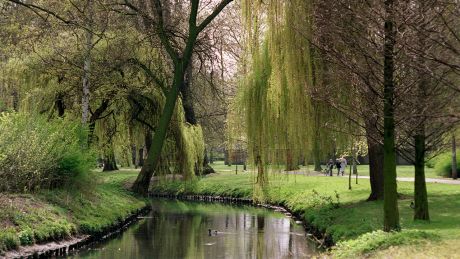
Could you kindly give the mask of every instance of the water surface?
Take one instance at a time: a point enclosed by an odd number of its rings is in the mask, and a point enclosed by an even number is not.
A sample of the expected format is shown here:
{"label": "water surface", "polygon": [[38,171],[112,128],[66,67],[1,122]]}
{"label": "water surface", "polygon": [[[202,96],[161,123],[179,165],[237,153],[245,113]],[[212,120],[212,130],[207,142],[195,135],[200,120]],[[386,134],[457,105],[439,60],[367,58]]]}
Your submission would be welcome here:
{"label": "water surface", "polygon": [[[262,208],[257,208],[250,206],[235,206],[213,203],[192,202],[158,199],[152,201],[152,211],[145,217],[122,233],[104,242],[93,245],[70,256],[76,258],[215,258],[308,258],[315,254],[315,245],[307,239],[302,226],[296,224],[281,213]],[[211,228],[211,235],[208,234]]]}

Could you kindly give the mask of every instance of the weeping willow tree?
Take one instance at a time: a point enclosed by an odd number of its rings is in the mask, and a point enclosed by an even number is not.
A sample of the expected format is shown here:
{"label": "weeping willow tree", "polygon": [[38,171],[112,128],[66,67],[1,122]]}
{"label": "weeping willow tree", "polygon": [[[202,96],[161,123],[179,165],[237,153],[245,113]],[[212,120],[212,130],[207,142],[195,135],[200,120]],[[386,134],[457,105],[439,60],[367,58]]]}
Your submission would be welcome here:
{"label": "weeping willow tree", "polygon": [[[131,166],[132,145],[148,149],[152,142],[146,137],[154,133],[160,117],[162,108],[165,104],[165,96],[160,86],[146,88],[145,86],[152,83],[145,71],[136,66],[128,65],[122,66],[118,65],[117,70],[101,69],[101,73],[108,73],[99,75],[98,88],[92,99],[93,115],[105,100],[109,98],[110,102],[105,109],[95,120],[93,130],[94,137],[91,146],[96,149],[100,156],[104,161],[104,171],[117,170],[117,164],[124,166]],[[55,116],[56,108],[56,97],[60,91],[65,91],[71,96],[75,87],[79,82],[79,78],[74,76],[72,72],[62,71],[57,68],[50,69],[43,66],[42,61],[33,54],[19,58],[11,58],[7,62],[0,64],[0,72],[4,81],[1,93],[1,99],[6,109],[26,111],[31,114],[46,114],[50,118]],[[196,175],[201,175],[204,157],[204,142],[201,127],[188,124],[185,120],[182,101],[178,98],[171,125],[164,148],[161,154],[160,161],[156,175],[161,176],[172,174],[180,175],[185,179],[191,179]],[[77,100],[79,95],[75,95],[75,100],[70,98],[66,99],[65,118],[78,120],[80,115],[80,108]],[[158,53],[146,53],[144,49],[140,47],[138,56],[155,60],[157,65],[162,63]],[[59,80],[60,73],[66,73],[62,76],[67,78],[64,83]],[[13,102],[11,94],[14,90],[17,100]],[[45,49],[43,55],[48,55],[49,50]],[[104,43],[100,44],[100,48],[105,47]]]}
{"label": "weeping willow tree", "polygon": [[320,51],[311,44],[313,21],[311,17],[312,5],[311,1],[295,0],[290,1],[272,0],[267,2],[245,0],[242,5],[245,28],[245,55],[242,63],[243,77],[240,81],[240,90],[235,102],[242,108],[238,109],[245,121],[248,152],[257,168],[256,185],[262,188],[268,184],[267,164],[283,164],[286,170],[294,170],[301,162],[314,160],[316,169],[320,170],[320,162],[328,155],[335,156],[337,147],[347,142],[341,132],[332,129],[343,120],[327,103],[321,102],[317,95],[323,88],[327,81]]}
{"label": "weeping willow tree", "polygon": [[[307,15],[310,11],[310,4],[306,1],[271,1],[267,4],[257,1],[243,1],[243,8],[247,44],[243,70],[251,72],[245,74],[240,87],[241,91],[238,101],[244,109],[244,113],[248,143],[248,151],[258,169],[256,182],[263,187],[268,183],[267,173],[265,168],[268,163],[285,164],[287,170],[291,170],[298,165],[299,161],[308,157],[311,144],[312,128],[308,125],[311,120],[312,104],[309,92],[313,85],[313,64],[310,44],[304,36],[298,33],[310,34],[311,21]],[[296,28],[302,28],[301,33]],[[266,28],[265,32],[260,28]]]}

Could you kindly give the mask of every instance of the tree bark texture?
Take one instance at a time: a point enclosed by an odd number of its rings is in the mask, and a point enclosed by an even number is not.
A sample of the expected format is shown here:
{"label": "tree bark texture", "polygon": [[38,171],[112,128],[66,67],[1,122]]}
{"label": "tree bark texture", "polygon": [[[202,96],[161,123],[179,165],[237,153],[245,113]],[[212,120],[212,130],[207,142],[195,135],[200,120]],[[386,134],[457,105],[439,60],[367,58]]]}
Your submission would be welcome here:
{"label": "tree bark texture", "polygon": [[429,214],[427,193],[425,177],[425,138],[424,134],[414,136],[415,144],[415,161],[414,165],[415,169],[414,192],[414,201],[415,205],[414,210],[414,220],[430,220]]}
{"label": "tree bark texture", "polygon": [[94,0],[87,0],[88,16],[88,28],[89,28],[86,32],[86,43],[85,48],[83,69],[82,90],[82,124],[85,125],[87,124],[89,117],[90,88],[90,83],[91,61],[91,51],[93,47],[93,34],[91,30],[93,21],[92,22],[93,16],[93,8]]}
{"label": "tree bark texture", "polygon": [[374,139],[380,136],[379,135],[374,127],[376,127],[376,119],[366,120],[366,130],[368,150],[369,164],[369,172],[370,178],[371,192],[367,200],[368,201],[383,200],[384,196],[384,182],[383,167],[384,161],[383,150],[383,146]]}
{"label": "tree bark texture", "polygon": [[394,0],[385,0],[384,6],[385,5],[384,44],[384,227],[384,231],[400,231],[399,213],[397,197],[396,166],[395,135],[395,111],[394,100],[395,90],[394,73],[395,69],[394,60],[394,56],[395,38],[396,34],[394,16]]}

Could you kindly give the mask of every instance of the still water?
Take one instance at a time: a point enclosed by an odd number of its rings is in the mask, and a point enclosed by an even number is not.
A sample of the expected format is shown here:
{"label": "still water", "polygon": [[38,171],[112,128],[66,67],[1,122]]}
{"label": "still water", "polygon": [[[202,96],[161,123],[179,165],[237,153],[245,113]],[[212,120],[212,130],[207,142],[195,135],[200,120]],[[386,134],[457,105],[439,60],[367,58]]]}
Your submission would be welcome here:
{"label": "still water", "polygon": [[314,244],[307,239],[302,226],[295,223],[281,213],[262,208],[257,208],[250,206],[235,206],[213,203],[191,202],[159,199],[152,201],[152,211],[148,215],[119,235],[101,243],[95,244],[70,256],[74,258],[210,258],[307,258],[316,254]]}

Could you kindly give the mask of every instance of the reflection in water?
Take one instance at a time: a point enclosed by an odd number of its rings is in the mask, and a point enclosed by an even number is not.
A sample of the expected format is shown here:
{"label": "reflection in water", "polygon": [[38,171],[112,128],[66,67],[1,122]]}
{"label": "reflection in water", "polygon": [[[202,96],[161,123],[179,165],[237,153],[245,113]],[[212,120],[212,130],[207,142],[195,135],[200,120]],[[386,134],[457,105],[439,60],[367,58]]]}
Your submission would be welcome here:
{"label": "reflection in water", "polygon": [[[118,236],[106,242],[89,247],[71,256],[77,258],[306,258],[315,254],[314,250],[315,246],[306,239],[305,234],[301,226],[295,225],[282,214],[259,208],[248,206],[233,206],[217,204],[163,200],[153,200],[152,205],[152,211],[147,217]],[[209,229],[213,230],[211,236],[207,233]]]}

